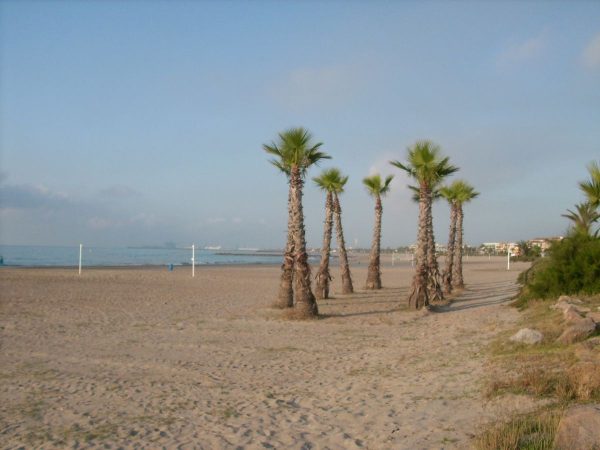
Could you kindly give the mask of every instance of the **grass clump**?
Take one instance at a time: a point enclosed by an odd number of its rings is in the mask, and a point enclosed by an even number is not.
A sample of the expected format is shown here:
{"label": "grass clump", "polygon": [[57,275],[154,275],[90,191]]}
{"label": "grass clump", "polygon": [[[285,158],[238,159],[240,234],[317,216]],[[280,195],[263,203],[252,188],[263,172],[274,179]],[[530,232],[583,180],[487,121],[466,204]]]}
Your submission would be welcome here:
{"label": "grass clump", "polygon": [[477,450],[511,450],[516,449],[539,450],[552,449],[556,431],[562,412],[562,408],[553,408],[514,417],[508,421],[500,424],[488,429],[477,438],[474,443]]}

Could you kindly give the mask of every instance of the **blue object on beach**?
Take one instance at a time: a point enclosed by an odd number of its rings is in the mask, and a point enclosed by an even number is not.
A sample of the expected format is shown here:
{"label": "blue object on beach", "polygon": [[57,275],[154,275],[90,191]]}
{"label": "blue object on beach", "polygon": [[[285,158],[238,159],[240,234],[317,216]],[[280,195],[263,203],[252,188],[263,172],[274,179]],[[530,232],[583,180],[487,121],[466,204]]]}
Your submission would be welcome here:
{"label": "blue object on beach", "polygon": [[173,271],[174,267],[174,266],[173,264],[169,264],[168,266],[168,270],[171,271]]}

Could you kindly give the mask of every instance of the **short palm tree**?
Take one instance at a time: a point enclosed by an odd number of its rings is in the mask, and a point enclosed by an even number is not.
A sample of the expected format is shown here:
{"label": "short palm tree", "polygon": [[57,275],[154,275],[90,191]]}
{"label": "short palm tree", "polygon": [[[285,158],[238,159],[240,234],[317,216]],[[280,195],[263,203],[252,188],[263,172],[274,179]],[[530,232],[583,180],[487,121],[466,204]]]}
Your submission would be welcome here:
{"label": "short palm tree", "polygon": [[375,200],[375,220],[371,250],[366,285],[366,289],[381,289],[380,252],[381,232],[382,214],[383,211],[381,198],[389,192],[390,186],[393,176],[388,176],[382,181],[380,174],[376,174],[363,179],[363,183],[366,187],[368,192]]}
{"label": "short palm tree", "polygon": [[600,163],[596,161],[592,161],[588,166],[588,171],[590,175],[590,179],[579,183],[580,189],[583,191],[587,198],[587,202],[596,208],[600,206]]}
{"label": "short palm tree", "polygon": [[[318,315],[317,304],[311,290],[310,275],[310,270],[306,248],[303,211],[302,206],[302,190],[306,173],[311,166],[331,157],[319,150],[323,143],[312,143],[312,136],[308,130],[300,127],[289,129],[279,134],[278,142],[263,145],[263,149],[274,157],[270,162],[287,175],[289,184],[288,207],[288,237],[282,271],[278,301],[279,306],[286,307],[294,306],[299,317],[306,317]],[[292,285],[295,278],[295,293]]]}
{"label": "short palm tree", "polygon": [[429,305],[429,297],[428,286],[431,273],[427,259],[428,249],[431,208],[433,199],[432,194],[434,188],[445,178],[459,169],[449,164],[449,157],[440,157],[440,147],[430,141],[419,141],[408,149],[407,162],[389,161],[392,165],[406,172],[418,182],[419,198],[419,214],[416,259],[416,268],[408,301],[410,307],[420,309]]}
{"label": "short palm tree", "polygon": [[442,278],[443,278],[443,282],[444,292],[449,295],[452,291],[452,278],[454,255],[454,249],[456,237],[457,215],[457,187],[455,181],[452,185],[441,187],[439,191],[442,197],[447,200],[450,207],[450,218],[449,235],[447,245],[447,249],[445,267]]}
{"label": "short palm tree", "polygon": [[457,206],[456,215],[456,238],[454,248],[454,255],[452,281],[452,287],[461,289],[464,288],[464,284],[462,267],[463,247],[463,222],[464,216],[463,205],[480,195],[469,183],[459,180],[453,183],[454,187],[456,190],[456,202]]}
{"label": "short palm tree", "polygon": [[573,227],[575,232],[587,235],[592,235],[591,230],[594,223],[600,219],[600,214],[592,203],[588,202],[576,204],[576,212],[567,209],[568,214],[563,214],[562,216],[567,218],[573,222]]}
{"label": "short palm tree", "polygon": [[329,285],[331,278],[329,270],[330,250],[332,236],[334,207],[333,198],[333,193],[340,182],[341,176],[338,169],[332,168],[323,171],[320,176],[313,178],[313,180],[318,187],[326,193],[324,230],[323,241],[321,249],[321,256],[320,265],[316,275],[316,284],[315,295],[317,299],[325,299],[329,297]]}
{"label": "short palm tree", "polygon": [[348,180],[348,176],[343,177],[339,171],[337,172],[338,178],[333,188],[334,216],[337,235],[338,253],[340,264],[342,287],[342,294],[349,294],[353,293],[353,285],[348,260],[344,237],[341,217],[342,213],[341,207],[338,195],[344,192],[344,187]]}

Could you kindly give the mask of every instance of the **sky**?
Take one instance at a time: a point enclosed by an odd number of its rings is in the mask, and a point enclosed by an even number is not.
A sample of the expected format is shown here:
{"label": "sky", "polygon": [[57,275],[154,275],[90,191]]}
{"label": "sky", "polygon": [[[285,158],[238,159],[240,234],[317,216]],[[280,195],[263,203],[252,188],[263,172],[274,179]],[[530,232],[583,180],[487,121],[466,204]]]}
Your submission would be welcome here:
{"label": "sky", "polygon": [[[465,241],[472,245],[565,234],[569,222],[560,215],[584,199],[576,184],[587,177],[586,164],[600,157],[600,1],[459,2],[307,1],[0,1],[0,244],[117,246],[161,244],[170,240],[180,245],[280,248],[285,245],[287,217],[287,186],[285,177],[270,165],[262,147],[288,127],[306,126],[332,159],[309,171],[303,197],[308,246],[321,245],[325,196],[310,181],[324,168],[337,167],[351,178],[341,198],[346,241],[351,246],[370,247],[375,205],[360,181],[372,173],[395,174],[390,194],[384,199],[382,246],[409,245],[415,241],[418,210],[407,187],[409,180],[388,160],[405,160],[407,148],[420,139],[433,140],[460,170],[452,179],[467,179],[481,195],[465,207]],[[449,208],[442,200],[433,207],[437,242],[447,241]]]}

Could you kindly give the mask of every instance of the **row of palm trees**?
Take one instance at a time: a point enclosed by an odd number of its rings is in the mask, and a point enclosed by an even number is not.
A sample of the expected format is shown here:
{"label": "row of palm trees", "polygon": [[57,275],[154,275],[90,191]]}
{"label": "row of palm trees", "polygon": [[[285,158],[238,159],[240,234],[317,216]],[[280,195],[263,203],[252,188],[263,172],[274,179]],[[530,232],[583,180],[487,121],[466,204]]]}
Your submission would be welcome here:
{"label": "row of palm trees", "polygon": [[[334,224],[336,229],[342,282],[342,293],[347,294],[354,292],[342,227],[340,196],[349,178],[336,169],[329,169],[313,179],[317,186],[325,192],[325,212],[324,231],[320,265],[316,275],[315,295],[311,289],[311,276],[306,247],[304,220],[302,209],[302,190],[308,169],[331,157],[320,150],[322,143],[313,143],[311,134],[305,128],[292,128],[279,134],[276,142],[263,145],[263,149],[274,158],[269,161],[287,177],[289,186],[288,205],[288,230],[278,298],[276,305],[282,308],[294,308],[295,315],[300,318],[318,316],[317,299],[328,298],[330,281],[329,260],[331,241]],[[420,141],[408,150],[407,162],[391,161],[392,165],[404,171],[417,182],[418,186],[410,186],[419,204],[419,215],[416,257],[416,268],[408,301],[410,306],[417,309],[428,307],[431,301],[441,300],[455,288],[464,287],[462,275],[462,229],[463,214],[462,205],[479,195],[468,183],[459,180],[448,186],[442,186],[443,180],[459,169],[449,163],[449,158],[440,156],[440,147],[429,141]],[[393,175],[382,179],[379,174],[364,178],[363,183],[375,201],[375,220],[366,285],[367,289],[381,289],[380,252],[382,208],[382,198],[389,190]],[[433,229],[432,204],[434,200],[442,197],[447,200],[451,209],[451,218],[448,254],[444,273],[440,274],[435,251],[435,243]]]}

